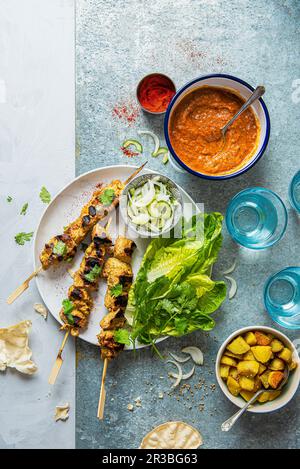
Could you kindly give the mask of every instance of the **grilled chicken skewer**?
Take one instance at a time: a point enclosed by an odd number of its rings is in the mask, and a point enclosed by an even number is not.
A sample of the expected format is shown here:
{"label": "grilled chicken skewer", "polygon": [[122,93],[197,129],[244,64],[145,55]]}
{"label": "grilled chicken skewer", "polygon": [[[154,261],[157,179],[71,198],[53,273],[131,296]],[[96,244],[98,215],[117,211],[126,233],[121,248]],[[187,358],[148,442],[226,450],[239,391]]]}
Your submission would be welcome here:
{"label": "grilled chicken skewer", "polygon": [[116,208],[119,202],[119,197],[125,185],[120,180],[113,180],[110,184],[105,186],[99,185],[94,192],[91,199],[83,208],[79,217],[73,222],[66,227],[63,234],[54,237],[46,244],[40,256],[40,259],[43,269],[46,270],[52,265],[56,265],[63,261],[67,261],[72,260],[76,253],[77,248],[86,236],[95,225],[109,214],[112,210]]}
{"label": "grilled chicken skewer", "polygon": [[87,326],[89,315],[93,307],[93,299],[91,295],[92,292],[98,290],[99,278],[104,264],[106,252],[112,243],[111,238],[107,235],[108,227],[104,228],[98,223],[93,229],[92,234],[92,239],[90,244],[87,248],[79,268],[73,276],[73,282],[68,291],[68,298],[63,301],[63,307],[60,313],[60,317],[65,324],[61,329],[70,329],[72,336],[78,336],[81,329]]}
{"label": "grilled chicken skewer", "polygon": [[54,385],[63,361],[61,355],[69,334],[75,337],[79,335],[81,329],[86,328],[90,313],[93,307],[93,300],[91,293],[98,289],[99,279],[104,263],[106,254],[112,243],[110,238],[107,233],[109,221],[107,225],[104,229],[99,223],[94,227],[92,233],[92,239],[90,244],[86,250],[79,268],[73,276],[73,282],[68,291],[68,298],[63,300],[62,304],[63,306],[60,312],[60,316],[64,324],[61,328],[66,331],[63,343],[58,353],[57,358],[50,374],[49,383]]}
{"label": "grilled chicken skewer", "polygon": [[123,183],[116,179],[106,186],[99,184],[93,194],[89,202],[83,208],[79,217],[73,222],[68,225],[62,234],[54,237],[46,244],[40,255],[41,266],[26,279],[7,299],[7,303],[10,304],[28,288],[31,280],[43,270],[47,270],[50,266],[59,264],[63,261],[70,261],[75,255],[77,248],[91,229],[101,220],[107,216],[113,209],[117,208],[119,202],[119,198],[124,188],[143,168],[147,162],[140,167]]}
{"label": "grilled chicken skewer", "polygon": [[103,419],[105,398],[106,394],[105,389],[105,381],[108,363],[112,359],[124,348],[124,344],[119,343],[114,339],[115,331],[122,328],[125,324],[126,320],[124,315],[128,299],[128,293],[132,283],[133,278],[133,274],[131,266],[132,255],[136,246],[133,241],[125,237],[119,236],[116,241],[113,252],[113,256],[106,261],[103,271],[103,277],[107,279],[107,290],[104,303],[109,312],[100,323],[102,329],[101,333],[97,336],[99,344],[101,348],[101,356],[104,361],[100,395],[97,415],[99,419]]}

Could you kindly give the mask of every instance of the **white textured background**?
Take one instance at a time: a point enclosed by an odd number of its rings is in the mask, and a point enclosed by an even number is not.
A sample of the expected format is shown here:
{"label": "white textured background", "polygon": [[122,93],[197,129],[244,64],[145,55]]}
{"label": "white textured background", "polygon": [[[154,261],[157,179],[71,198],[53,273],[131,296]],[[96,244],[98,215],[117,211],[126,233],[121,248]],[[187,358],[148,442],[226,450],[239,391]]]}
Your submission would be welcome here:
{"label": "white textured background", "polygon": [[[33,324],[30,340],[34,360],[40,369],[32,378],[10,370],[0,373],[0,448],[73,448],[75,438],[75,355],[74,344],[70,340],[64,352],[65,363],[54,388],[48,385],[48,377],[63,335],[58,330],[58,324],[50,316],[46,321],[33,310],[33,303],[41,301],[33,280],[29,290],[11,306],[6,305],[6,297],[32,272],[33,260],[33,242],[18,247],[13,236],[20,231],[34,231],[45,207],[39,199],[40,188],[44,184],[53,195],[65,184],[74,177],[74,125],[75,117],[74,102],[74,0],[0,0],[0,203],[1,217],[0,240],[0,327],[4,327],[26,319],[32,320]],[[55,406],[69,401],[71,405],[70,417],[67,422],[54,422]],[[24,202],[30,202],[26,216],[18,215]],[[14,199],[9,205],[6,200],[8,194]]]}

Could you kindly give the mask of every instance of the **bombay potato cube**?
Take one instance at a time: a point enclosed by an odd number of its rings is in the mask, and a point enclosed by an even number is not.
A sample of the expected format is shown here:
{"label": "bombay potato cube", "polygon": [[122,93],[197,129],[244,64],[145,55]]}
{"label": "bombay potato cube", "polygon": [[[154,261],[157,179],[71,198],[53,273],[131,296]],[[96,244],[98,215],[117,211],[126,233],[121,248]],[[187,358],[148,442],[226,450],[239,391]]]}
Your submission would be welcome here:
{"label": "bombay potato cube", "polygon": [[239,375],[244,376],[251,378],[255,377],[258,373],[259,369],[259,363],[255,361],[249,361],[251,360],[247,361],[240,361],[237,366],[237,370]]}
{"label": "bombay potato cube", "polygon": [[269,394],[269,401],[272,401],[278,397],[281,393],[281,391],[279,390],[273,390],[275,391],[271,391],[267,394]]}
{"label": "bombay potato cube", "polygon": [[225,354],[226,356],[240,360],[241,356],[233,353],[227,350],[224,352],[224,356]]}
{"label": "bombay potato cube", "polygon": [[271,393],[267,392],[263,392],[262,395],[261,393],[257,399],[258,402],[260,403],[264,403],[269,401],[269,394]]}
{"label": "bombay potato cube", "polygon": [[247,343],[247,344],[251,346],[256,345],[257,341],[256,340],[255,334],[252,332],[251,331],[247,332],[244,336],[244,338]]}
{"label": "bombay potato cube", "polygon": [[289,366],[289,370],[292,371],[297,368],[297,363],[293,361],[292,361]]}
{"label": "bombay potato cube", "polygon": [[271,342],[271,348],[273,353],[277,353],[281,351],[284,347],[283,343],[277,339],[273,339]]}
{"label": "bombay potato cube", "polygon": [[272,356],[272,351],[270,346],[261,346],[257,345],[257,346],[250,347],[252,351],[256,360],[262,363],[267,363],[270,359]]}
{"label": "bombay potato cube", "polygon": [[268,382],[273,389],[275,389],[279,386],[281,382],[284,378],[284,373],[280,371],[271,371],[268,377]]}
{"label": "bombay potato cube", "polygon": [[248,391],[242,389],[240,392],[240,394],[244,399],[244,400],[248,402],[254,395],[254,392]]}
{"label": "bombay potato cube", "polygon": [[269,345],[271,343],[271,339],[265,334],[261,332],[257,331],[255,333],[256,340],[258,345],[265,346]]}
{"label": "bombay potato cube", "polygon": [[244,340],[242,336],[239,336],[231,342],[227,347],[227,349],[231,352],[235,354],[241,355],[247,352],[250,348],[249,344]]}
{"label": "bombay potato cube", "polygon": [[242,389],[248,391],[253,391],[255,386],[254,378],[249,378],[245,376],[241,376],[239,379],[239,384]]}
{"label": "bombay potato cube", "polygon": [[237,380],[238,376],[238,372],[236,367],[231,367],[229,372],[229,376],[230,376],[235,379]]}
{"label": "bombay potato cube", "polygon": [[229,375],[230,366],[228,365],[221,365],[220,368],[220,375],[222,379],[227,379]]}
{"label": "bombay potato cube", "polygon": [[227,386],[231,394],[235,396],[238,396],[241,389],[241,388],[238,381],[237,381],[233,378],[230,375],[227,380]]}
{"label": "bombay potato cube", "polygon": [[236,368],[237,364],[236,360],[230,357],[228,357],[224,355],[223,355],[221,359],[221,364],[227,365],[230,366],[235,366]]}
{"label": "bombay potato cube", "polygon": [[260,363],[259,366],[259,370],[258,374],[261,375],[267,368],[266,366]]}
{"label": "bombay potato cube", "polygon": [[270,385],[269,384],[268,379],[269,375],[271,372],[272,371],[268,370],[266,371],[260,376],[259,377],[260,381],[261,379],[262,384],[264,387],[264,388],[268,389]]}
{"label": "bombay potato cube", "polygon": [[285,362],[281,359],[279,358],[275,358],[269,363],[268,368],[275,371],[280,370],[284,370],[285,366]]}
{"label": "bombay potato cube", "polygon": [[285,347],[284,347],[282,351],[278,354],[278,357],[288,363],[290,363],[292,359],[292,354],[291,350]]}
{"label": "bombay potato cube", "polygon": [[256,376],[254,379],[254,387],[253,391],[256,392],[260,389],[262,388],[262,383],[259,376]]}
{"label": "bombay potato cube", "polygon": [[246,361],[252,360],[252,361],[254,360],[255,362],[255,358],[253,352],[250,350],[243,355],[243,360]]}

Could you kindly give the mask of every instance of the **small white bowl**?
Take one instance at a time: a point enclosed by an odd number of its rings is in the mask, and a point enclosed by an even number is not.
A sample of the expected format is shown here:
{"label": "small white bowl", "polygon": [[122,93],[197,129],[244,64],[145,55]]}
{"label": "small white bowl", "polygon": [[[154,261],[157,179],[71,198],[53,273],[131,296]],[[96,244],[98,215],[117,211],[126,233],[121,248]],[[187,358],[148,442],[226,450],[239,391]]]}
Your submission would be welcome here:
{"label": "small white bowl", "polygon": [[242,397],[236,397],[231,394],[228,389],[225,381],[221,378],[219,370],[220,368],[220,361],[226,347],[233,339],[239,335],[242,335],[249,331],[260,331],[273,334],[273,335],[284,343],[286,347],[293,351],[293,359],[297,364],[297,368],[290,373],[288,382],[284,387],[281,395],[272,401],[260,404],[259,403],[255,404],[248,409],[249,412],[256,413],[263,413],[272,412],[281,408],[287,404],[292,399],[298,388],[300,380],[300,362],[297,350],[289,338],[285,335],[275,329],[264,326],[250,326],[237,330],[227,338],[220,348],[216,360],[216,368],[215,368],[217,380],[220,387],[223,392],[231,402],[241,408],[247,403]]}
{"label": "small white bowl", "polygon": [[[159,173],[155,173],[151,174],[143,174],[133,179],[124,189],[122,194],[120,198],[120,210],[124,223],[140,237],[153,238],[169,234],[174,227],[178,224],[181,219],[183,210],[181,205],[183,204],[182,199],[181,193],[179,188],[171,179],[166,176]],[[128,195],[131,188],[136,188],[142,185],[150,179],[155,179],[153,178],[158,178],[158,180],[167,186],[170,192],[178,204],[174,210],[174,215],[172,223],[168,228],[155,233],[145,230],[142,226],[138,226],[133,223],[127,213]]]}

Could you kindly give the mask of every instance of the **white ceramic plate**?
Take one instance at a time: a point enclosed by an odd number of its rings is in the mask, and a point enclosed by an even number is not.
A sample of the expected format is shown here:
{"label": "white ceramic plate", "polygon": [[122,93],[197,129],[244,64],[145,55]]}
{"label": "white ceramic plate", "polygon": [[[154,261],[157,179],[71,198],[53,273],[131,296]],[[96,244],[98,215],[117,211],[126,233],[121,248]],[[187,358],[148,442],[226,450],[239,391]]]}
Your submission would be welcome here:
{"label": "white ceramic plate", "polygon": [[[46,209],[37,228],[34,243],[34,264],[36,269],[40,266],[39,255],[45,244],[52,236],[63,232],[63,226],[68,224],[78,216],[82,207],[89,199],[97,183],[102,182],[107,183],[114,179],[126,180],[134,171],[138,167],[121,165],[123,166],[111,166],[97,169],[79,176],[59,192]],[[83,254],[79,248],[73,264],[64,263],[58,267],[43,271],[36,278],[38,289],[45,304],[53,316],[61,323],[59,316],[62,301],[65,297],[69,287],[72,283],[72,279],[67,270],[69,268],[74,271],[78,268]],[[95,307],[90,316],[88,328],[79,335],[82,339],[93,344],[98,344],[96,336],[100,330],[99,323],[107,312],[103,300],[106,290],[106,283],[101,280],[99,290],[95,295]],[[133,272],[137,273],[142,258],[149,241],[149,239],[135,238],[135,234],[130,232],[130,237],[135,240],[137,247],[133,259]],[[195,203],[184,190],[180,188],[183,197],[184,215],[188,217],[198,211]],[[118,217],[114,217],[110,226],[110,232],[114,240],[119,232],[119,224]],[[154,173],[148,169],[144,169],[144,173]],[[137,349],[143,346],[137,343]]]}

